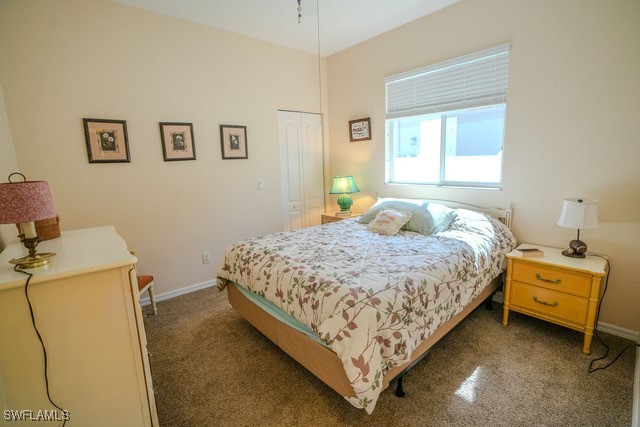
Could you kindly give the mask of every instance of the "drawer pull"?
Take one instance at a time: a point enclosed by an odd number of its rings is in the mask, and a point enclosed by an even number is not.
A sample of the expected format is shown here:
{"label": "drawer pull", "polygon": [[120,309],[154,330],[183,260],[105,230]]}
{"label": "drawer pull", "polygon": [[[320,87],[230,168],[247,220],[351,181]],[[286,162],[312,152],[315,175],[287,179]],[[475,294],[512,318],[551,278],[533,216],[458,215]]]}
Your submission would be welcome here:
{"label": "drawer pull", "polygon": [[540,275],[542,274],[536,273],[536,279],[543,281],[548,283],[559,284],[562,282],[562,279],[558,278],[554,280],[544,278]]}
{"label": "drawer pull", "polygon": [[555,301],[552,303],[551,303],[544,301],[539,300],[538,297],[534,296],[533,298],[534,302],[541,304],[546,306],[555,307],[559,306],[559,302]]}

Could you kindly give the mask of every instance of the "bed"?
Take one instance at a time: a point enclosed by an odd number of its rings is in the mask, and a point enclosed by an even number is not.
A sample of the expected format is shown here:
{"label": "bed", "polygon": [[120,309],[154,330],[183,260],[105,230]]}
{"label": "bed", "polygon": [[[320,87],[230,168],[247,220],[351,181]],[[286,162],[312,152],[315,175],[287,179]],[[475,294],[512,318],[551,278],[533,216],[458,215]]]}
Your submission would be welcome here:
{"label": "bed", "polygon": [[[372,413],[379,395],[394,379],[399,378],[439,340],[500,287],[505,264],[505,254],[515,247],[516,241],[510,230],[511,210],[487,209],[452,202],[419,200],[413,202],[428,207],[447,205],[451,212],[448,222],[429,234],[404,229],[391,236],[369,231],[370,225],[361,222],[370,212],[359,218],[353,218],[318,226],[268,235],[239,242],[227,248],[218,268],[217,276],[220,290],[227,290],[229,302],[236,311],[282,349],[355,406]],[[386,198],[376,204],[393,203]]]}

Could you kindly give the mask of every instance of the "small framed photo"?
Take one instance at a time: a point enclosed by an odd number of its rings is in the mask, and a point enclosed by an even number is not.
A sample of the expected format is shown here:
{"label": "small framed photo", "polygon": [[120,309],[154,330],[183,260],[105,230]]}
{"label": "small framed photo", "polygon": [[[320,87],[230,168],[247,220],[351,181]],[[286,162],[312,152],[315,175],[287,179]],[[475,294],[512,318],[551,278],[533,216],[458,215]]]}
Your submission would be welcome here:
{"label": "small framed photo", "polygon": [[160,122],[160,130],[164,160],[167,161],[194,160],[196,159],[194,136],[192,123]]}
{"label": "small framed photo", "polygon": [[83,118],[85,137],[89,163],[99,163],[130,162],[130,158],[127,131],[126,120],[97,119]]}
{"label": "small framed photo", "polygon": [[354,142],[366,140],[371,140],[371,135],[370,118],[365,118],[349,121],[350,137],[350,141]]}
{"label": "small framed photo", "polygon": [[222,152],[222,159],[248,159],[247,140],[247,135],[246,126],[226,125],[220,125],[221,148]]}

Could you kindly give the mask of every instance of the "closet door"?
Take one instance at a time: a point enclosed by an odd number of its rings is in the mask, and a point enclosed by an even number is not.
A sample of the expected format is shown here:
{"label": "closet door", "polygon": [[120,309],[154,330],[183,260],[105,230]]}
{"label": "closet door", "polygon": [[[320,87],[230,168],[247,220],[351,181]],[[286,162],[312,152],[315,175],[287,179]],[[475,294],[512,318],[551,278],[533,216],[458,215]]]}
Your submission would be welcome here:
{"label": "closet door", "polygon": [[322,150],[322,139],[321,116],[316,114],[283,111],[279,111],[279,132],[281,156],[281,171],[283,202],[284,228],[288,230],[320,224],[320,216],[323,211],[324,201]]}

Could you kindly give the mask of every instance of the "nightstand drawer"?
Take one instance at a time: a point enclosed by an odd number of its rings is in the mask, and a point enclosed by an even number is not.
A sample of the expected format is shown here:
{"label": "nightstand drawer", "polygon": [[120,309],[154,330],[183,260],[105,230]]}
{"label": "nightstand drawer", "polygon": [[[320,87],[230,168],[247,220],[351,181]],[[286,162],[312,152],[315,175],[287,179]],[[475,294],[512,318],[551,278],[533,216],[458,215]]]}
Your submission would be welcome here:
{"label": "nightstand drawer", "polygon": [[566,270],[545,266],[538,264],[516,261],[513,266],[513,279],[522,282],[556,291],[564,292],[579,296],[585,297],[589,296],[591,280],[592,275],[583,274],[576,272],[570,272]]}
{"label": "nightstand drawer", "polygon": [[342,220],[343,218],[327,215],[321,215],[321,223],[324,224],[328,223],[335,222]]}
{"label": "nightstand drawer", "polygon": [[563,293],[532,286],[523,283],[513,282],[511,292],[510,303],[515,306],[542,314],[550,317],[567,321],[576,324],[585,325],[588,302],[588,300],[569,295]]}
{"label": "nightstand drawer", "polygon": [[336,214],[321,214],[321,224],[323,224],[340,221],[343,220],[356,217],[360,215],[359,213],[354,213],[344,216],[340,215]]}

